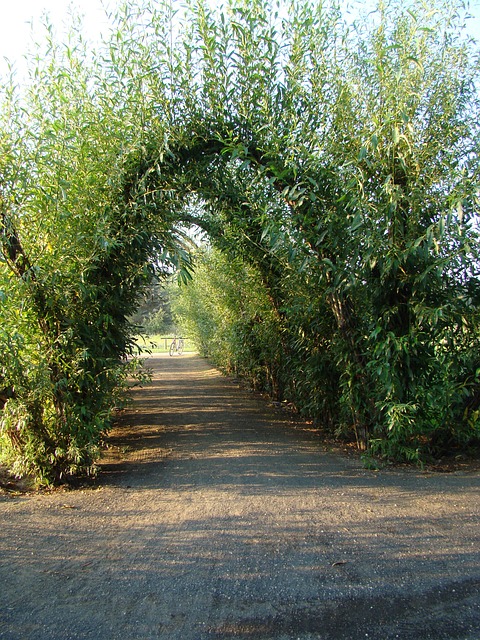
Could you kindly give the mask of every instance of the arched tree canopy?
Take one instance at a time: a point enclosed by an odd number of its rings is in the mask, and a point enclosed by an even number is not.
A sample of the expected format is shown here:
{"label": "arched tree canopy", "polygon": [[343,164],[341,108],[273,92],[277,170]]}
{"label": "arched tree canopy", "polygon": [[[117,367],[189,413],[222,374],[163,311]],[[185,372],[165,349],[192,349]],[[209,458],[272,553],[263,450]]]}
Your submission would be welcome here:
{"label": "arched tree canopy", "polygon": [[194,224],[207,231],[216,254],[199,258],[198,273],[217,272],[217,286],[230,291],[220,306],[231,319],[224,337],[231,347],[225,362],[296,405],[303,414],[385,456],[419,459],[429,451],[478,440],[480,389],[478,234],[479,164],[478,46],[463,34],[463,3],[388,0],[366,15],[342,13],[342,2],[303,0],[230,0],[217,9],[205,1],[128,1],[113,15],[111,33],[104,45],[91,53],[76,24],[62,41],[47,24],[45,50],[31,60],[29,84],[20,90],[13,77],[4,86],[0,128],[1,325],[0,414],[2,458],[19,474],[32,472],[45,481],[92,469],[128,369],[121,358],[134,352],[134,328],[128,320],[153,277],[166,277],[173,265],[188,272],[192,267],[184,230]]}

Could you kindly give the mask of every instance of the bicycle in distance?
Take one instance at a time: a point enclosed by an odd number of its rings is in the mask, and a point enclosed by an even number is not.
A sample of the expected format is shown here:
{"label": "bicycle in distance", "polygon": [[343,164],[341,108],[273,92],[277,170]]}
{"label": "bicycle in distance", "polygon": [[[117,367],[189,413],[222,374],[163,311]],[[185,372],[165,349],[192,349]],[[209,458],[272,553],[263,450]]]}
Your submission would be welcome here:
{"label": "bicycle in distance", "polygon": [[175,337],[170,345],[169,354],[171,356],[175,355],[173,354],[182,355],[184,348],[184,342],[183,338],[179,338]]}

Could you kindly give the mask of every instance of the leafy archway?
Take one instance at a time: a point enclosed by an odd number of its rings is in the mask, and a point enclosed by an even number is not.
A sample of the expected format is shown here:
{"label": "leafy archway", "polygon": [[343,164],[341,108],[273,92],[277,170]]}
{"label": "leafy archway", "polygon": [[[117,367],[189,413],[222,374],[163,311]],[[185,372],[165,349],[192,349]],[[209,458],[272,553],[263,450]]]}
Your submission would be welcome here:
{"label": "leafy archway", "polygon": [[[273,338],[265,353],[250,349],[247,360],[256,371],[261,363],[272,392],[295,403],[301,412],[355,437],[360,447],[416,460],[434,446],[474,441],[479,436],[478,229],[478,48],[462,35],[461,4],[439,3],[435,13],[419,2],[404,9],[401,2],[384,3],[366,21],[346,22],[337,2],[232,2],[215,11],[205,2],[190,3],[181,15],[171,2],[126,3],[117,14],[109,42],[92,57],[78,37],[60,45],[48,29],[46,52],[32,72],[30,88],[20,94],[12,82],[5,91],[1,123],[0,212],[2,251],[0,293],[2,297],[1,454],[18,474],[31,472],[46,480],[92,469],[102,436],[109,427],[127,367],[121,361],[134,350],[128,318],[157,268],[189,264],[179,228],[192,222],[205,229],[222,255],[248,268],[265,295]],[[258,313],[241,327],[254,334],[266,316]]]}

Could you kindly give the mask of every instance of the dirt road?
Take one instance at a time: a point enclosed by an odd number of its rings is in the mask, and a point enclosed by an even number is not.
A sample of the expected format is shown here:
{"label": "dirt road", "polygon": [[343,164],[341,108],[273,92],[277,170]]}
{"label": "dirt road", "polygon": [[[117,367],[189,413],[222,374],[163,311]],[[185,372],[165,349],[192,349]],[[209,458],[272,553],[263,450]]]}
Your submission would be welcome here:
{"label": "dirt road", "polygon": [[0,638],[11,640],[168,640],[198,640],[239,638],[247,640],[333,639],[480,640],[480,475],[477,471],[442,474],[387,470],[379,472],[365,471],[357,461],[324,449],[315,432],[222,376],[199,357],[185,355],[180,357],[156,356],[149,361],[155,372],[151,385],[135,392],[135,402],[113,435],[97,487],[19,496],[0,494]]}

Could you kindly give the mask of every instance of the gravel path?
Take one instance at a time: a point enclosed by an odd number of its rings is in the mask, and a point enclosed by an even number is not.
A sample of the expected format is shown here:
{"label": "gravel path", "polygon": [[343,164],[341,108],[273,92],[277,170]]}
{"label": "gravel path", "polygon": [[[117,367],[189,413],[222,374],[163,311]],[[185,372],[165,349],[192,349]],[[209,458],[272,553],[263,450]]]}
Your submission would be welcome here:
{"label": "gravel path", "polygon": [[11,640],[129,640],[198,640],[239,638],[247,640],[333,639],[480,640],[480,473],[472,472],[440,474],[395,470],[376,472],[363,470],[357,461],[327,450],[307,426],[223,377],[200,358],[186,354],[180,357],[156,356],[150,359],[155,378],[146,388],[135,391],[135,402],[113,434],[97,486],[91,488],[30,495],[0,494],[0,638]]}

